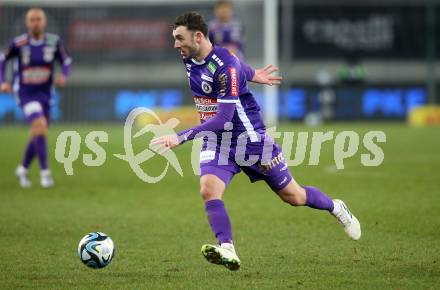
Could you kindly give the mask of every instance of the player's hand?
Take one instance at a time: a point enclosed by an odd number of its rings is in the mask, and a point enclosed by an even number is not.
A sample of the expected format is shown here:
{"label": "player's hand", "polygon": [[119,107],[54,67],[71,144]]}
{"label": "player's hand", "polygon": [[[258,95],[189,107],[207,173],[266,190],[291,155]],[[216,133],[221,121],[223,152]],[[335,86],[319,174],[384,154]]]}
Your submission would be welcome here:
{"label": "player's hand", "polygon": [[1,92],[10,93],[12,90],[11,85],[9,83],[5,82],[0,85],[0,90]]}
{"label": "player's hand", "polygon": [[55,84],[59,87],[63,87],[65,86],[67,81],[66,82],[66,77],[64,75],[60,74],[61,75],[58,75],[55,81]]}
{"label": "player's hand", "polygon": [[178,146],[180,143],[177,134],[172,134],[174,135],[167,135],[152,139],[150,143],[150,148],[154,149],[157,153],[161,154],[173,148]]}
{"label": "player's hand", "polygon": [[263,67],[265,68],[256,69],[255,72],[252,82],[269,85],[270,86],[275,85],[280,85],[282,78],[283,80],[282,76],[277,76],[271,75],[274,73],[280,70],[279,69],[271,64],[270,64]]}

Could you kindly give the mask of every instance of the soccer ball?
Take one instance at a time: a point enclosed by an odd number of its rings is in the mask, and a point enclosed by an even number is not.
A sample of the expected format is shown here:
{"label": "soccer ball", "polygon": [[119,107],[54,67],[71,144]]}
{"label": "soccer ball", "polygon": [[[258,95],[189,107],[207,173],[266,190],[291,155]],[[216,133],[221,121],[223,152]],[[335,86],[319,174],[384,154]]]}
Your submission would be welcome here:
{"label": "soccer ball", "polygon": [[114,256],[114,244],[111,238],[105,234],[101,232],[92,232],[83,237],[79,243],[78,248],[78,254],[82,262],[89,267],[96,269],[106,267],[112,260]]}

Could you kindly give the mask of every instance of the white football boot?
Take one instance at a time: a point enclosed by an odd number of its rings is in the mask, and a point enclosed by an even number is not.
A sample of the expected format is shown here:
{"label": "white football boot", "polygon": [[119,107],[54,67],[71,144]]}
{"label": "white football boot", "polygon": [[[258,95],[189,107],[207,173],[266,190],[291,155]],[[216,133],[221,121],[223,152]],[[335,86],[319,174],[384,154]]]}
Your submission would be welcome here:
{"label": "white football boot", "polygon": [[19,165],[16,169],[15,174],[19,181],[19,183],[22,188],[28,188],[32,186],[32,183],[28,177],[28,171],[23,165]]}
{"label": "white football boot", "polygon": [[361,228],[360,224],[358,220],[349,210],[343,201],[338,199],[333,200],[334,205],[334,209],[332,213],[338,220],[341,225],[343,225],[345,231],[350,238],[354,240],[359,240],[361,237]]}
{"label": "white football boot", "polygon": [[228,270],[234,271],[239,270],[241,262],[235,251],[233,244],[229,243],[222,243],[220,246],[216,245],[211,245],[207,244],[203,245],[201,250],[204,257],[211,263],[225,266]]}
{"label": "white football boot", "polygon": [[43,188],[48,188],[53,186],[54,185],[54,181],[51,175],[51,171],[48,169],[44,169],[46,170],[41,170],[40,175],[40,183]]}

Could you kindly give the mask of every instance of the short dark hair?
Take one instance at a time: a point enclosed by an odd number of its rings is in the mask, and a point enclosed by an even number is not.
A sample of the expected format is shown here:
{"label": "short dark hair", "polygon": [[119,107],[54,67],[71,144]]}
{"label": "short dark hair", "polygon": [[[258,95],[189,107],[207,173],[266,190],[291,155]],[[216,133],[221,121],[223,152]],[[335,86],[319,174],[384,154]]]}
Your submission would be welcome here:
{"label": "short dark hair", "polygon": [[208,35],[208,26],[203,16],[197,12],[193,11],[191,11],[183,14],[177,17],[174,22],[173,28],[174,30],[179,26],[185,26],[188,30],[193,31],[198,31],[202,32],[205,37]]}

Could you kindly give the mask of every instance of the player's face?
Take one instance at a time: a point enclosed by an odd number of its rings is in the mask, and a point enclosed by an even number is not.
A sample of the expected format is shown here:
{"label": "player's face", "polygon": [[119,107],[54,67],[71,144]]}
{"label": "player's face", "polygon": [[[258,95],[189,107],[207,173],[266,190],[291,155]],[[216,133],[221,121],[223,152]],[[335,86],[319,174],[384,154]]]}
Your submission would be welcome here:
{"label": "player's face", "polygon": [[216,8],[214,12],[217,19],[221,22],[229,22],[232,18],[233,11],[231,6],[228,4],[224,4],[217,7]]}
{"label": "player's face", "polygon": [[174,44],[174,48],[178,50],[183,58],[195,58],[199,53],[199,42],[197,36],[201,32],[194,32],[190,31],[184,26],[178,26],[173,32],[173,36],[175,40]]}
{"label": "player's face", "polygon": [[26,16],[26,24],[28,31],[32,36],[37,37],[38,37],[43,33],[46,26],[46,19],[45,15],[43,11],[39,9],[33,9],[29,10]]}

